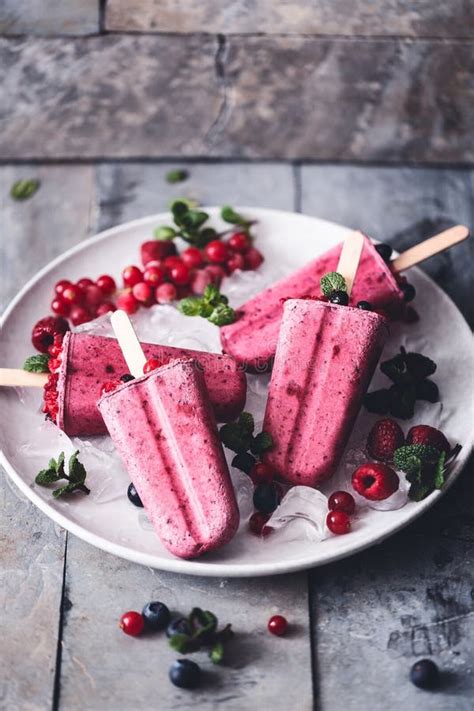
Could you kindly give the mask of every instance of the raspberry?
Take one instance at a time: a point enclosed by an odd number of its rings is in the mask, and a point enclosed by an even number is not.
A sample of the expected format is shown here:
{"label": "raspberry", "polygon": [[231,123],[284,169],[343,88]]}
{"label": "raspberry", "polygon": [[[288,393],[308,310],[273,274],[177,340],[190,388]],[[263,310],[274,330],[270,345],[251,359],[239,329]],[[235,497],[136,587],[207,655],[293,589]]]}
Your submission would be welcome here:
{"label": "raspberry", "polygon": [[418,425],[411,428],[408,433],[406,443],[409,445],[420,444],[433,447],[448,454],[450,453],[451,448],[448,441],[443,433],[435,428],[427,425]]}
{"label": "raspberry", "polygon": [[367,439],[367,450],[370,457],[378,460],[387,461],[393,461],[393,457],[395,450],[404,444],[404,435],[402,430],[398,423],[392,419],[386,418],[377,421],[372,428]]}
{"label": "raspberry", "polygon": [[397,491],[399,486],[399,480],[398,476],[394,470],[385,464],[369,462],[362,465],[356,469],[352,476],[352,485],[355,491],[367,499],[374,501],[384,500]]}
{"label": "raspberry", "polygon": [[69,330],[69,326],[66,320],[60,317],[45,317],[47,318],[40,319],[34,326],[32,330],[32,342],[35,348],[42,353],[48,353],[48,348],[54,344],[55,336],[59,335],[63,335]]}

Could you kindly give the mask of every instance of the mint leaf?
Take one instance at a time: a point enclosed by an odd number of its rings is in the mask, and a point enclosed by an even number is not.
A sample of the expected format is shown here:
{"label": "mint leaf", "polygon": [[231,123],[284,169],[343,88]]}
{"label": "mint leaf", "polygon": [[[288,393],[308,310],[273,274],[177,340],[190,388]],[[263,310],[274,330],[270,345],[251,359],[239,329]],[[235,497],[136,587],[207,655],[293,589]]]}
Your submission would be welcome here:
{"label": "mint leaf", "polygon": [[346,283],[344,277],[337,272],[329,272],[322,277],[320,283],[322,293],[326,296],[330,296],[334,291],[346,291],[347,289]]}
{"label": "mint leaf", "polygon": [[53,469],[49,468],[50,469],[45,469],[40,471],[35,478],[35,483],[41,486],[48,485],[57,481],[61,478]]}
{"label": "mint leaf", "polygon": [[48,364],[50,357],[48,354],[39,354],[28,357],[25,361],[23,365],[23,369],[28,372],[39,373],[44,373],[49,372]]}
{"label": "mint leaf", "polygon": [[219,304],[221,296],[220,292],[217,286],[213,284],[208,284],[205,288],[203,295],[203,300],[209,304],[215,306]]}
{"label": "mint leaf", "polygon": [[256,455],[261,454],[266,451],[272,448],[274,444],[272,437],[268,432],[263,431],[257,434],[252,443],[251,448],[252,453]]}
{"label": "mint leaf", "polygon": [[193,608],[188,618],[192,633],[193,639],[199,639],[202,641],[209,639],[212,634],[216,631],[218,622],[217,617],[212,612],[203,610],[200,608]]}
{"label": "mint leaf", "polygon": [[39,485],[44,486],[65,479],[68,483],[56,489],[52,492],[54,498],[58,498],[66,493],[70,493],[79,490],[86,494],[90,493],[89,488],[84,484],[87,474],[83,464],[78,461],[79,450],[77,451],[69,458],[68,475],[66,475],[64,469],[65,455],[62,451],[57,460],[53,458],[50,459],[47,469],[41,470],[35,478],[35,482]]}
{"label": "mint leaf", "polygon": [[211,660],[213,664],[219,664],[222,662],[224,655],[224,646],[222,642],[218,641],[212,647],[209,655]]}
{"label": "mint leaf", "polygon": [[178,214],[184,214],[185,212],[195,208],[198,206],[198,202],[194,199],[190,198],[180,197],[171,201],[169,205],[171,211],[175,216],[175,212]]}
{"label": "mint leaf", "polygon": [[422,380],[434,374],[437,368],[436,363],[429,358],[419,353],[411,352],[405,352],[404,356],[407,370],[415,380]]}
{"label": "mint leaf", "polygon": [[229,449],[238,454],[247,452],[250,447],[251,441],[251,436],[245,435],[242,433],[237,423],[229,423],[222,426],[219,432],[222,443]]}
{"label": "mint leaf", "polygon": [[422,464],[429,463],[433,464],[438,461],[440,454],[439,450],[431,446],[419,444],[412,445],[405,445],[394,451],[394,464],[396,468],[405,472],[406,473],[413,473],[417,469],[417,464],[414,460],[418,459]]}
{"label": "mint leaf", "polygon": [[191,638],[191,637],[185,634],[175,634],[170,637],[169,641],[169,645],[176,651],[181,654],[186,654],[192,651],[195,651],[196,647]]}
{"label": "mint leaf", "polygon": [[181,300],[178,305],[178,309],[186,316],[197,316],[202,315],[203,307],[203,300],[198,297],[188,297]]}
{"label": "mint leaf", "polygon": [[446,477],[446,471],[445,467],[446,461],[446,453],[447,452],[443,451],[440,456],[436,465],[434,475],[434,487],[437,489],[441,489],[445,483]]}
{"label": "mint leaf", "polygon": [[40,181],[36,179],[20,179],[13,184],[10,190],[10,194],[13,199],[20,201],[22,201],[30,198],[36,193],[40,186]]}
{"label": "mint leaf", "polygon": [[252,435],[255,427],[254,419],[252,414],[248,412],[242,412],[239,418],[237,423],[243,435]]}
{"label": "mint leaf", "polygon": [[166,181],[171,184],[174,184],[186,180],[189,176],[188,171],[183,169],[176,169],[167,172],[166,176]]}
{"label": "mint leaf", "polygon": [[226,205],[221,208],[221,217],[225,222],[236,225],[240,225],[246,228],[250,222],[238,213],[229,205]]}
{"label": "mint leaf", "polygon": [[408,493],[408,497],[412,500],[418,502],[422,500],[428,496],[433,490],[433,486],[428,483],[417,483],[412,484],[410,488]]}
{"label": "mint leaf", "polygon": [[69,479],[71,483],[78,484],[83,484],[86,478],[87,473],[83,464],[79,462],[78,458],[79,451],[77,451],[70,457],[68,466],[69,472]]}
{"label": "mint leaf", "polygon": [[52,492],[54,498],[56,499],[60,497],[64,494],[70,492],[69,484],[56,489]]}
{"label": "mint leaf", "polygon": [[170,241],[174,239],[177,234],[175,230],[171,227],[165,226],[159,226],[154,231],[154,238],[161,241]]}
{"label": "mint leaf", "polygon": [[236,317],[235,312],[232,308],[224,304],[218,304],[214,309],[208,318],[209,321],[215,325],[221,327],[230,324],[234,322]]}

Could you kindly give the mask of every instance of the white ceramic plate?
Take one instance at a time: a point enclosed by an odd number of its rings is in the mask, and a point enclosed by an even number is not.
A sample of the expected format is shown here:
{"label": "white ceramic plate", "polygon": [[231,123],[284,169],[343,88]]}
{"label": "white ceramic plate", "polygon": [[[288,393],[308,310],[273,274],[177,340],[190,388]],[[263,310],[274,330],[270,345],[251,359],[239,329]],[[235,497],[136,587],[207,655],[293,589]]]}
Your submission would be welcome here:
{"label": "white ceramic plate", "polygon": [[[41,392],[29,393],[25,402],[12,390],[2,389],[0,393],[1,461],[13,481],[29,499],[54,521],[88,542],[115,555],[155,568],[191,574],[222,577],[257,576],[288,572],[320,565],[352,554],[378,542],[402,528],[436,502],[446,491],[436,492],[420,503],[409,503],[399,510],[379,511],[368,509],[357,519],[353,531],[345,536],[332,536],[319,543],[304,540],[271,542],[271,536],[264,541],[251,537],[244,524],[234,540],[222,550],[197,561],[185,561],[174,558],[164,550],[153,532],[140,524],[138,510],[129,503],[125,495],[98,502],[90,497],[83,497],[70,503],[52,500],[50,491],[33,484],[39,463],[27,455],[29,439],[37,437],[42,419],[39,409]],[[0,361],[5,366],[20,367],[25,357],[31,354],[30,333],[32,324],[47,312],[53,284],[60,278],[77,279],[85,275],[93,277],[105,272],[119,276],[120,268],[129,263],[136,263],[140,242],[150,238],[155,225],[169,222],[169,215],[161,214],[134,221],[107,231],[80,244],[52,262],[27,284],[4,313]],[[468,383],[472,349],[470,330],[454,304],[426,275],[415,269],[410,272],[410,281],[416,286],[418,293],[416,304],[422,318],[418,324],[403,327],[404,344],[421,349],[436,361],[439,367],[435,377],[442,393],[443,407],[440,422],[450,441],[463,443],[463,448],[449,481],[455,480],[468,456],[471,444],[470,422],[471,396]],[[258,244],[266,258],[262,273],[289,273],[345,238],[347,228],[321,220],[291,213],[263,209],[239,208],[245,214],[258,220]],[[402,337],[401,327],[396,327],[385,352],[391,356],[397,351]],[[43,431],[42,441],[34,443],[45,450],[44,458],[56,455]],[[209,325],[202,320],[202,340],[206,340]],[[199,327],[197,319],[193,319],[193,334]],[[217,218],[217,209],[210,208],[211,217]]]}

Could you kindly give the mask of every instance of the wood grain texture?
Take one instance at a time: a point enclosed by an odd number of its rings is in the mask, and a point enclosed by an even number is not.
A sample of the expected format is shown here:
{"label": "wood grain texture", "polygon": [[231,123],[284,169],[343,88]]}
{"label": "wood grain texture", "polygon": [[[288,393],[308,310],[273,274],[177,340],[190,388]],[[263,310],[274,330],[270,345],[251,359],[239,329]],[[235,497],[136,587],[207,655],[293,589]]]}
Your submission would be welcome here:
{"label": "wood grain texture", "polygon": [[[0,63],[4,70],[0,102],[5,107],[0,142],[1,158],[183,157],[188,156],[384,161],[468,162],[474,160],[471,127],[474,123],[474,90],[469,78],[474,68],[473,43],[458,41],[443,42],[361,39],[348,42],[343,39],[269,36],[228,38],[197,35],[110,35],[75,39],[0,39]],[[27,80],[28,93],[22,89]]]}
{"label": "wood grain texture", "polygon": [[[474,173],[473,169],[455,170],[436,168],[392,168],[353,166],[305,166],[301,167],[301,206],[303,212],[363,230],[376,239],[390,242],[397,250],[402,251],[454,224],[463,223],[474,233]],[[474,262],[474,237],[420,265],[454,300],[470,324],[474,326],[474,304],[472,298],[472,269],[466,266]]]}
{"label": "wood grain texture", "polygon": [[433,37],[474,37],[474,15],[472,5],[464,0],[454,0],[447,4],[434,3],[429,0],[417,0],[416,4],[403,0],[380,0],[376,3],[366,0],[292,0],[209,0],[202,2],[198,0],[107,0],[106,24],[107,30],[158,32],[177,32],[181,33],[206,32],[230,34],[235,33],[245,33],[323,35],[343,35],[351,37],[355,35]]}
{"label": "wood grain texture", "polygon": [[54,34],[69,35],[80,35],[98,32],[99,28],[99,0],[93,0],[45,0],[3,0],[0,4],[0,34],[15,35],[27,33],[34,35],[50,35]]}

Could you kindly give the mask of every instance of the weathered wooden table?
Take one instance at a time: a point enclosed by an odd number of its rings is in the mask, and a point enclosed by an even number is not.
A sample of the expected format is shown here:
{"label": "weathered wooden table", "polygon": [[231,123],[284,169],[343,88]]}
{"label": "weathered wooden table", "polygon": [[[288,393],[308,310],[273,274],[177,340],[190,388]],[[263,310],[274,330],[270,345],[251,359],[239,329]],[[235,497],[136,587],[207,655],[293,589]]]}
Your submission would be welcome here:
{"label": "weathered wooden table", "polygon": [[[8,711],[48,709],[114,711],[186,708],[213,709],[222,704],[228,709],[310,709],[314,705],[323,711],[358,711],[363,709],[471,711],[474,698],[472,651],[474,647],[473,565],[474,517],[472,513],[473,469],[471,462],[449,494],[421,520],[386,542],[350,559],[305,573],[255,580],[215,580],[179,576],[143,568],[102,553],[56,526],[30,504],[5,477],[2,486],[1,576],[3,661],[1,666],[0,707]],[[91,163],[3,165],[0,169],[2,244],[1,300],[3,305],[33,273],[55,256],[100,229],[165,209],[171,197],[183,195],[197,198],[203,204],[255,205],[300,211],[360,228],[398,247],[409,245],[454,221],[474,225],[473,202],[474,171],[465,169],[382,167],[272,163],[191,163],[189,181],[170,187],[163,176],[172,165],[159,162],[100,162]],[[231,621],[239,632],[228,667],[209,670],[206,685],[194,694],[178,690],[167,681],[168,666],[175,656],[161,637],[135,639],[124,636],[116,624],[125,609],[139,609],[148,599],[161,599],[182,612],[195,605],[213,610],[223,622]],[[472,247],[466,244],[429,262],[425,268],[453,298],[472,324]],[[411,665],[417,658],[431,656],[444,671],[442,689],[434,694],[418,690],[406,679]],[[8,195],[11,184],[20,177],[39,177],[41,190],[30,201],[15,203]],[[278,610],[292,622],[292,634],[280,640],[266,633],[267,618]]]}

